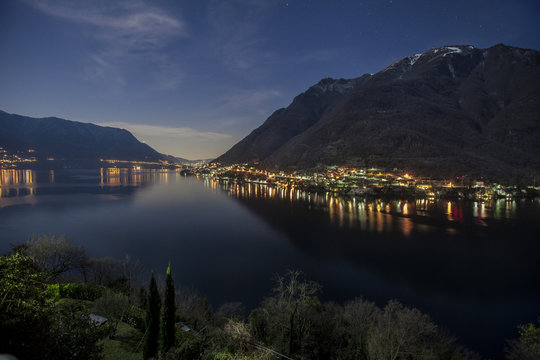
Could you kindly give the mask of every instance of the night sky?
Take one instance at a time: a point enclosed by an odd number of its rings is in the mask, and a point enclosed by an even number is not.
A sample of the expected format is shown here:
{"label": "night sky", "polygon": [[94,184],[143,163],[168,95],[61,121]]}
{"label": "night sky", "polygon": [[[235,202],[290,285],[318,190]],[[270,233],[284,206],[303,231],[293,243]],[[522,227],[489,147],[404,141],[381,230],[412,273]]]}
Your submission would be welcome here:
{"label": "night sky", "polygon": [[47,0],[43,1],[0,1],[0,110],[35,117],[51,116],[126,128],[159,151],[191,159],[210,158],[219,155],[258,126],[276,109],[287,106],[295,96],[324,77],[351,78],[379,71],[397,59],[435,47],[462,44],[485,48],[499,43],[540,50],[540,1],[504,1],[492,0],[436,1],[375,0],[369,1],[338,0],[316,1],[303,0],[173,1],[95,1]]}

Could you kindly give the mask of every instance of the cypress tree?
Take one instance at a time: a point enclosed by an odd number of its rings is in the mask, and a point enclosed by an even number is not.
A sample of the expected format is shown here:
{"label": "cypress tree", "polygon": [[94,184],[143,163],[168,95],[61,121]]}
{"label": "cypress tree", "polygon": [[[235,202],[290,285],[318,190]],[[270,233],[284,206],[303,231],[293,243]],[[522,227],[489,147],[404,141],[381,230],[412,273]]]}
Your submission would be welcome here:
{"label": "cypress tree", "polygon": [[175,295],[174,283],[171,274],[171,268],[169,263],[166,274],[166,283],[162,316],[162,349],[165,354],[171,347],[175,346]]}
{"label": "cypress tree", "polygon": [[153,272],[152,273],[149,289],[149,295],[146,316],[146,320],[147,328],[143,354],[144,359],[157,358],[158,352],[158,345],[160,325],[160,319],[161,299],[157,287]]}
{"label": "cypress tree", "polygon": [[149,296],[147,291],[145,287],[141,285],[139,289],[139,295],[138,293],[139,301],[139,307],[146,310],[148,306],[148,298]]}

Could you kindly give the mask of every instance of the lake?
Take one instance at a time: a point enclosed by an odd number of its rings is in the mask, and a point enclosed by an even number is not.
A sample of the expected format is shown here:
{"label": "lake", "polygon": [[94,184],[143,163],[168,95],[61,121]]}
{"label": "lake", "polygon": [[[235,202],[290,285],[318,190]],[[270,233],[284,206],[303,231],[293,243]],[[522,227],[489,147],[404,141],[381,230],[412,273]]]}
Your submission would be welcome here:
{"label": "lake", "polygon": [[323,286],[322,299],[342,302],[360,295],[381,305],[394,298],[429,314],[438,324],[447,328],[469,347],[486,355],[501,356],[505,338],[517,337],[516,326],[521,323],[534,322],[540,314],[540,199],[479,201],[356,199],[255,185],[222,184],[205,178],[186,177],[175,171],[159,170],[98,169],[49,171],[17,170],[0,170],[0,252],[4,253],[14,244],[22,242],[33,234],[65,234],[86,247],[89,256],[109,256],[121,259],[126,255],[140,260],[149,276],[151,270],[163,275],[170,260],[176,287],[192,287],[208,298],[215,308],[226,302],[243,302],[248,308],[256,306],[271,291],[273,274],[296,268]]}

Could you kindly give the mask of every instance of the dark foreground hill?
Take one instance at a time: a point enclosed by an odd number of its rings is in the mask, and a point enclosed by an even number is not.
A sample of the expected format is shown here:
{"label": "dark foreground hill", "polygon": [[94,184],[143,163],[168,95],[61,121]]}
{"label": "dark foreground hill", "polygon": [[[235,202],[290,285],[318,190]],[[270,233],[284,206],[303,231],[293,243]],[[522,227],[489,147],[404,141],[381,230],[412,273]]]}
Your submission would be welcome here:
{"label": "dark foreground hill", "polygon": [[138,141],[128,130],[66,120],[53,117],[43,118],[34,118],[6,113],[0,110],[0,145],[12,153],[33,149],[39,161],[48,158],[61,159],[67,161],[74,161],[78,163],[90,163],[105,159],[148,161],[153,162],[166,159],[166,156],[156,151],[149,146]]}
{"label": "dark foreground hill", "polygon": [[376,74],[349,80],[324,79],[296,97],[287,108],[277,110],[258,128],[216,160],[223,163],[260,161],[263,167],[293,170],[314,169],[330,165],[395,168],[411,171],[419,175],[442,177],[464,175],[512,179],[525,177],[531,179],[540,173],[540,52],[501,45],[497,45],[487,49],[478,49],[471,46],[445,46],[401,59]]}

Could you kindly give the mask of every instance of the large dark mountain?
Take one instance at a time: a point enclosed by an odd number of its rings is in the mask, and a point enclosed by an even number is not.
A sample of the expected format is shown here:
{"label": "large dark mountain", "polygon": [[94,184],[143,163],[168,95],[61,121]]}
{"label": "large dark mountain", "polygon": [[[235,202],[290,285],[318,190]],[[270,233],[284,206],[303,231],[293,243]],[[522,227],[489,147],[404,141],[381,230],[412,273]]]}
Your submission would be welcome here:
{"label": "large dark mountain", "polygon": [[329,165],[371,166],[409,170],[425,176],[484,175],[501,178],[538,175],[540,168],[540,52],[501,45],[497,45],[487,49],[478,49],[471,46],[447,46],[410,56],[397,61],[378,73],[351,80],[324,79],[295,98],[290,106],[276,111],[258,128],[216,160],[225,163],[260,161],[263,167],[286,169],[313,169]]}
{"label": "large dark mountain", "polygon": [[44,159],[48,157],[70,161],[93,162],[103,159],[137,160],[142,161],[157,161],[167,158],[153,149],[149,146],[140,142],[127,130],[109,127],[104,127],[88,123],[84,123],[66,120],[53,117],[43,118],[34,118],[12,114],[0,111],[0,145],[11,152],[24,151],[30,148],[35,150],[38,159]]}

